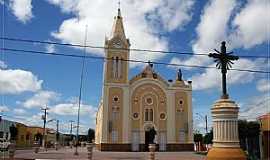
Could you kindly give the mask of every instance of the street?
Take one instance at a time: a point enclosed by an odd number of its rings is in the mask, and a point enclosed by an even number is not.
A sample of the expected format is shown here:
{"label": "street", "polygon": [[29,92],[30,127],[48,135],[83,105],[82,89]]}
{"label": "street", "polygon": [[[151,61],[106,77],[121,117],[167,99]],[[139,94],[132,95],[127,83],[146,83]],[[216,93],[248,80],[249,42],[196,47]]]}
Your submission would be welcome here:
{"label": "street", "polygon": [[[71,159],[87,159],[87,149],[85,148],[79,148],[79,156],[72,155],[74,154],[74,147],[73,149],[67,148],[61,148],[61,149],[57,151],[53,149],[49,149],[48,151],[42,150],[38,153],[37,154],[32,150],[17,150],[15,154],[15,158],[18,159]],[[93,160],[120,160],[118,159],[125,160],[146,160],[148,157],[148,152],[102,152],[95,150],[94,149],[93,156]],[[157,152],[156,155],[156,159],[161,160],[203,160],[205,156],[196,154],[193,152]],[[6,159],[8,155],[5,151],[5,153]],[[4,158],[3,154],[1,154],[1,157]]]}

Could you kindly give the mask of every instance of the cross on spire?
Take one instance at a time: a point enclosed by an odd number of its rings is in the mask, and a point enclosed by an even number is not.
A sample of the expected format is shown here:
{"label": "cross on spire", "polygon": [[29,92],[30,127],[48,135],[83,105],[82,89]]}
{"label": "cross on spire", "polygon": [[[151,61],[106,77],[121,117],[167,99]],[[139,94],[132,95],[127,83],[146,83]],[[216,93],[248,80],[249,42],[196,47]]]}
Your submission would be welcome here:
{"label": "cross on spire", "polygon": [[228,99],[229,97],[228,93],[227,95],[226,78],[227,70],[228,70],[233,66],[231,65],[235,63],[231,62],[239,59],[239,57],[231,54],[234,52],[226,53],[226,43],[224,40],[221,44],[221,48],[220,51],[219,51],[215,49],[216,53],[210,53],[209,56],[210,57],[215,59],[215,62],[217,62],[216,67],[219,69],[221,69],[222,77],[222,91],[223,93],[221,97],[223,99]]}
{"label": "cross on spire", "polygon": [[118,18],[122,17],[121,16],[121,9],[120,11],[121,7],[121,3],[120,0],[118,2]]}
{"label": "cross on spire", "polygon": [[120,9],[121,5],[121,1],[119,0],[118,3],[118,9]]}

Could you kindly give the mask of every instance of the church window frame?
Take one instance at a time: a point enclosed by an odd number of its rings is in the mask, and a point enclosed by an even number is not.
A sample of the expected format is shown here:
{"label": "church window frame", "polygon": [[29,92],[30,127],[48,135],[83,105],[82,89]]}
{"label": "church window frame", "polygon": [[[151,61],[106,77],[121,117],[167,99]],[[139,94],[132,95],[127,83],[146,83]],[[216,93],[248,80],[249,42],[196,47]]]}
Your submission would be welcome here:
{"label": "church window frame", "polygon": [[182,113],[184,112],[184,101],[181,97],[178,101],[177,110],[177,112]]}
{"label": "church window frame", "polygon": [[112,143],[117,143],[118,141],[118,131],[116,130],[112,130],[111,135]]}
{"label": "church window frame", "polygon": [[167,114],[165,112],[161,112],[160,115],[160,120],[166,120],[167,118]]}
{"label": "church window frame", "polygon": [[132,115],[132,118],[135,120],[139,120],[140,114],[138,112],[134,112]]}
{"label": "church window frame", "polygon": [[148,105],[153,105],[153,101],[154,102],[152,97],[148,96],[145,98],[145,103]]}
{"label": "church window frame", "polygon": [[152,108],[146,108],[145,111],[144,115],[145,113],[145,122],[153,122],[154,120],[154,112]]}
{"label": "church window frame", "polygon": [[117,96],[113,96],[113,101],[115,102],[119,102],[119,97]]}
{"label": "church window frame", "polygon": [[119,107],[117,106],[113,106],[112,109],[112,120],[114,121],[118,120],[119,116]]}

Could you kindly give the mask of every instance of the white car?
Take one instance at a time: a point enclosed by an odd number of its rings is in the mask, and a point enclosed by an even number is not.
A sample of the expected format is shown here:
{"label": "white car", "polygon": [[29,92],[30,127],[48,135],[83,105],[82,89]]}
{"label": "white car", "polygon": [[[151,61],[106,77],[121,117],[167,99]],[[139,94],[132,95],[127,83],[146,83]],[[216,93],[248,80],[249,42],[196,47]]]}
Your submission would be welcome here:
{"label": "white car", "polygon": [[8,140],[1,138],[0,139],[0,150],[8,150],[10,143]]}

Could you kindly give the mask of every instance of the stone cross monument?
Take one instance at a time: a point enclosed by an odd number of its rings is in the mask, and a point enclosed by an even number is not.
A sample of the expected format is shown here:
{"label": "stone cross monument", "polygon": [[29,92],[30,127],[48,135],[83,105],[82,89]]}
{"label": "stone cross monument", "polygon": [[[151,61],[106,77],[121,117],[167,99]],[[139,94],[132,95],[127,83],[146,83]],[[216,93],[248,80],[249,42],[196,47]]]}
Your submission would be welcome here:
{"label": "stone cross monument", "polygon": [[211,110],[213,122],[213,146],[210,150],[207,155],[207,160],[246,160],[246,157],[243,151],[240,147],[239,143],[238,130],[238,114],[239,108],[235,102],[229,99],[229,96],[227,92],[226,83],[226,76],[227,70],[231,69],[233,63],[232,60],[238,60],[238,56],[230,55],[233,53],[226,53],[226,49],[225,42],[221,42],[221,51],[214,50],[218,53],[209,53],[209,57],[215,58],[215,62],[217,62],[217,68],[221,69],[222,77],[222,95],[219,100],[215,102]]}

